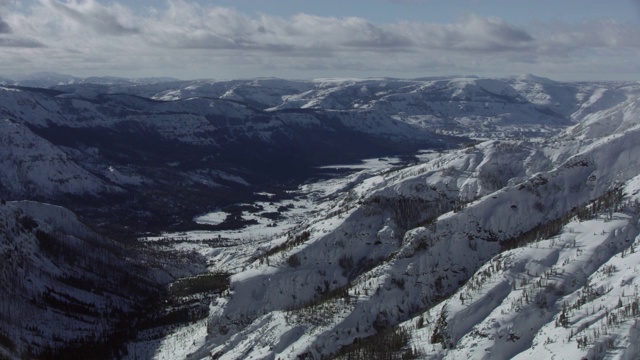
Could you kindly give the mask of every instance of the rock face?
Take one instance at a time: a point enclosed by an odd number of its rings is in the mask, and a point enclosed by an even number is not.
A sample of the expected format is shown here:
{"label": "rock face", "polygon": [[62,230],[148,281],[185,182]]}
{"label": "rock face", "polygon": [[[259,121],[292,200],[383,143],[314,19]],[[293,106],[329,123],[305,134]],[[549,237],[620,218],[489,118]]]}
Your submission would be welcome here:
{"label": "rock face", "polygon": [[[136,230],[166,229],[182,221],[181,232],[149,239],[148,245],[203,260],[211,270],[231,273],[223,292],[211,295],[206,317],[162,332],[163,340],[147,332],[136,341],[112,346],[135,357],[223,358],[228,359],[322,358],[335,354],[368,358],[528,358],[538,353],[563,358],[638,357],[636,324],[640,316],[636,279],[640,191],[640,87],[634,83],[561,83],[529,76],[504,79],[461,78],[402,80],[393,79],[289,81],[274,79],[221,82],[200,81],[156,83],[75,83],[44,89],[0,87],[1,192],[3,198],[48,200],[82,211],[84,220],[115,219],[118,210]],[[135,280],[121,277],[143,262],[118,258],[119,246],[85,228],[69,210],[37,203],[8,201],[0,209],[4,221],[3,254],[12,260],[3,270],[4,287],[17,290],[4,295],[1,315],[13,320],[0,331],[3,354],[16,357],[34,337],[43,348],[56,338],[42,329],[52,320],[62,322],[66,341],[89,331],[97,313],[134,310],[144,294],[113,288],[117,282],[148,284],[149,292],[176,276],[153,270]],[[285,204],[278,193],[319,175],[318,166],[392,154],[415,154],[410,162],[388,163],[324,182],[308,182]],[[211,233],[189,232],[186,220],[217,204],[251,202],[238,205],[229,218],[238,220],[240,229],[232,234],[210,225]],[[21,328],[10,302],[31,300],[25,320],[34,328]],[[263,216],[282,231],[244,225]],[[62,311],[61,321],[43,316],[46,306]],[[77,260],[89,247],[99,250],[93,258]],[[97,286],[106,269],[122,268]]]}

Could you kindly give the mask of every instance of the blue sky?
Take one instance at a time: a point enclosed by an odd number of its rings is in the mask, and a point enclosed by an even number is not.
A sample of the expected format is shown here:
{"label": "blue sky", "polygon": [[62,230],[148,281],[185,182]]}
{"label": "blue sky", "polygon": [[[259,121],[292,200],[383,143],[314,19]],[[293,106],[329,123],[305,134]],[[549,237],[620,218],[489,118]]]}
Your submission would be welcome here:
{"label": "blue sky", "polygon": [[[486,16],[498,16],[514,24],[523,25],[535,20],[560,20],[576,22],[592,19],[609,18],[621,21],[638,21],[640,17],[640,9],[636,7],[636,1],[630,0],[395,0],[271,0],[243,0],[205,1],[197,1],[200,5],[212,4],[234,8],[246,14],[255,15],[263,13],[288,17],[302,12],[322,16],[344,17],[349,16],[362,17],[378,24],[400,20],[435,22],[450,22],[470,13]],[[133,5],[137,11],[143,11],[147,8],[164,6],[163,1],[145,0],[138,0]]]}
{"label": "blue sky", "polygon": [[445,75],[507,76],[526,72],[559,80],[640,80],[640,0],[401,0],[223,0],[219,1],[185,0],[156,1],[54,0],[0,0],[0,75],[46,71],[56,71],[80,76],[105,75],[132,77],[161,76],[226,79],[260,77],[308,78],[319,77],[415,77]]}

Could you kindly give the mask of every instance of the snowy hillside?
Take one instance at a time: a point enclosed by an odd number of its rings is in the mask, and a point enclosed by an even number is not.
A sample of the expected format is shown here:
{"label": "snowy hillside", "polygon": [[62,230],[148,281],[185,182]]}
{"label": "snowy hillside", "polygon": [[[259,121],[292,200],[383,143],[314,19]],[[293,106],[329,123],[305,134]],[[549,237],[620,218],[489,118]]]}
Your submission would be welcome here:
{"label": "snowy hillside", "polygon": [[[26,279],[2,285],[18,291],[5,295],[36,302],[28,306],[33,326],[22,328],[15,322],[0,333],[0,352],[17,358],[34,337],[42,349],[58,340],[46,331],[48,309],[57,307],[69,340],[93,330],[91,317],[113,304],[141,321],[118,345],[118,356],[134,359],[323,359],[327,358],[406,359],[638,358],[638,248],[640,239],[640,84],[636,83],[562,83],[529,75],[509,78],[365,79],[178,81],[147,83],[67,81],[48,89],[31,89],[8,84],[0,89],[1,197],[61,199],[100,232],[139,236],[130,259],[109,255],[73,262],[46,246],[46,239],[61,242],[64,249],[111,248],[119,255],[120,247],[85,227],[68,210],[32,202],[7,202],[1,208],[6,252],[12,258],[4,279]],[[112,287],[123,279],[87,266],[120,266],[124,268],[145,265],[144,277],[127,282],[148,284],[150,293],[175,280],[151,297],[157,301],[153,312],[139,309],[141,294]],[[15,319],[14,299],[6,298],[0,316]],[[50,283],[59,284],[55,299],[46,298]],[[156,254],[166,254],[172,261],[151,261]],[[101,276],[106,277],[102,288],[92,291]],[[62,301],[78,305],[62,312]],[[66,266],[49,259],[63,258]]]}
{"label": "snowy hillside", "polygon": [[[627,91],[628,98],[591,114],[552,138],[530,140],[489,140],[464,149],[442,153],[424,153],[419,164],[408,167],[364,170],[340,181],[300,189],[314,205],[303,220],[295,220],[279,234],[254,237],[253,246],[245,244],[211,250],[197,246],[197,239],[216,237],[217,233],[164,234],[178,248],[187,246],[210,258],[211,269],[224,268],[233,271],[229,293],[213,302],[208,323],[196,324],[159,345],[155,358],[171,358],[169,348],[182,348],[189,358],[243,359],[248,358],[317,358],[337,353],[348,356],[405,356],[419,358],[528,358],[543,351],[562,359],[618,357],[635,359],[639,354],[635,344],[638,298],[634,273],[638,264],[634,256],[638,240],[638,189],[639,159],[637,96]],[[612,114],[619,114],[618,126],[607,126]],[[575,136],[598,130],[598,136]],[[391,339],[403,340],[398,347]]]}
{"label": "snowy hillside", "polygon": [[81,195],[93,195],[105,193],[115,193],[123,191],[115,186],[108,184],[74,163],[70,156],[49,142],[37,136],[25,126],[6,119],[0,122],[0,190],[5,194],[15,194],[22,197],[37,196],[56,198],[64,194]]}
{"label": "snowy hillside", "polygon": [[3,290],[0,294],[0,357],[10,359],[21,359],[35,357],[55,357],[59,348],[68,346],[75,349],[80,354],[92,347],[98,347],[108,355],[122,353],[125,342],[132,338],[124,325],[127,318],[136,312],[140,301],[157,291],[153,281],[144,277],[148,270],[135,270],[134,261],[128,259],[120,245],[98,235],[80,223],[74,214],[61,207],[32,202],[2,202],[0,209],[0,255],[3,260],[0,264],[0,282]]}

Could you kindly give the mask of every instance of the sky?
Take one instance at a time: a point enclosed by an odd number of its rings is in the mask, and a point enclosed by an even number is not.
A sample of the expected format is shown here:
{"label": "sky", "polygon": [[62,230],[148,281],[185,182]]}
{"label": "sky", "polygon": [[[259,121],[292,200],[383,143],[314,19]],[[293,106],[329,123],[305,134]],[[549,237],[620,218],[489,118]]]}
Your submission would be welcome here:
{"label": "sky", "polygon": [[640,0],[218,0],[138,0],[134,1],[102,0],[0,0],[0,74],[7,77],[43,71],[85,76],[158,77],[229,79],[267,77],[302,79],[325,77],[389,77],[408,78],[456,75],[500,77],[527,73],[563,81],[594,80],[640,80]]}

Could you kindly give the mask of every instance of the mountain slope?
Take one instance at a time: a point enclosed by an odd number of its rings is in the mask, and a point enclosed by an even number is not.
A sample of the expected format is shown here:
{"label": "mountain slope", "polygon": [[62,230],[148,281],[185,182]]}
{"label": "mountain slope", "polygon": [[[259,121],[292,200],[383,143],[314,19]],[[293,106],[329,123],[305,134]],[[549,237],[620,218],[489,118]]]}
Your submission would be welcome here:
{"label": "mountain slope", "polygon": [[106,193],[117,193],[123,190],[107,183],[79,166],[64,152],[49,142],[37,136],[25,126],[6,119],[0,122],[0,190],[4,195],[11,194],[18,197],[25,197],[30,196],[56,198],[66,195],[81,196],[85,195],[94,196]]}
{"label": "mountain slope", "polygon": [[0,294],[0,356],[7,359],[40,358],[63,356],[69,358],[82,356],[90,351],[102,351],[104,357],[121,356],[126,349],[125,342],[131,340],[134,324],[128,321],[136,317],[143,300],[154,297],[158,290],[158,281],[166,282],[166,275],[154,279],[150,270],[142,268],[121,245],[98,235],[79,222],[76,216],[65,208],[34,202],[2,202],[0,209],[0,256],[3,260],[0,266],[0,286],[4,289]]}
{"label": "mountain slope", "polygon": [[[622,299],[622,291],[595,290],[599,300],[606,303],[593,314],[578,315],[576,302],[590,286],[586,280],[602,282],[600,274],[634,264],[632,259],[619,260],[633,250],[637,235],[638,210],[634,205],[639,165],[637,114],[627,102],[628,116],[629,126],[616,128],[607,135],[573,140],[566,135],[591,126],[602,126],[596,118],[606,123],[610,114],[604,110],[556,137],[541,142],[491,141],[436,157],[421,165],[361,178],[331,201],[332,205],[275,242],[277,246],[257,257],[248,258],[243,269],[232,277],[230,294],[214,302],[204,346],[192,356],[197,359],[210,354],[224,359],[293,357],[318,358],[335,352],[359,338],[371,336],[406,320],[412,339],[406,344],[425,358],[458,357],[484,358],[489,350],[492,359],[510,358],[544,346],[559,357],[595,356],[606,347],[620,356],[638,356],[632,345],[619,353],[616,344],[628,344],[629,332],[633,332],[635,295]],[[561,325],[581,338],[565,337],[577,350],[563,352],[544,338],[563,311],[571,318]],[[631,279],[624,295],[632,292],[635,283]],[[573,313],[569,316],[562,308],[565,301]],[[631,273],[626,270],[619,275],[628,280]],[[412,328],[422,317],[420,329]]]}

